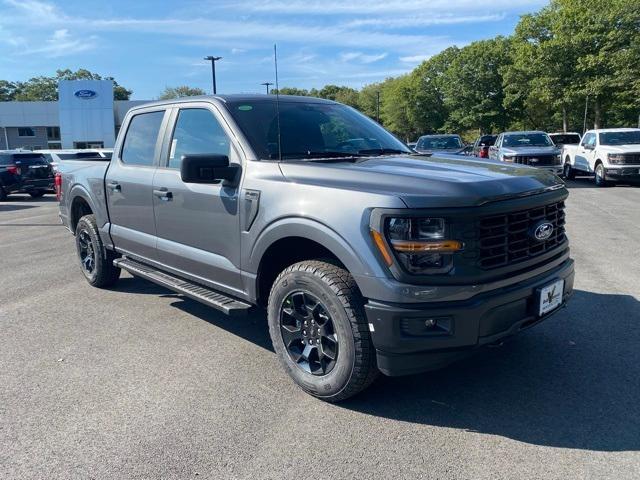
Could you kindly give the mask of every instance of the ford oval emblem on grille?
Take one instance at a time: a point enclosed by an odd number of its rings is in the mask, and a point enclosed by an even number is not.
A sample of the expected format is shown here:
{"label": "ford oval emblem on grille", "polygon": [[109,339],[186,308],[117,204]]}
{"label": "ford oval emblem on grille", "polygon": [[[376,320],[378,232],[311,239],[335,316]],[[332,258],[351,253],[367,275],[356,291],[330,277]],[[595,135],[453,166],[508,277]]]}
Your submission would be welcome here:
{"label": "ford oval emblem on grille", "polygon": [[554,228],[553,224],[547,221],[543,221],[538,223],[532,228],[531,232],[531,236],[536,240],[541,242],[549,239],[553,233]]}
{"label": "ford oval emblem on grille", "polygon": [[97,92],[93,91],[94,90],[82,89],[84,90],[79,90],[74,93],[75,96],[82,99],[91,99],[97,96]]}

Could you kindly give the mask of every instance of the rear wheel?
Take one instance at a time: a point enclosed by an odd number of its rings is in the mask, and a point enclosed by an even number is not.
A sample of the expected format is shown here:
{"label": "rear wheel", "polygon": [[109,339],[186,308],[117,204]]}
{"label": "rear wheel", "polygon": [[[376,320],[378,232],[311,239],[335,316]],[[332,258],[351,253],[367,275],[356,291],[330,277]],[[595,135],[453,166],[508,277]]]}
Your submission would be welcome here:
{"label": "rear wheel", "polygon": [[45,191],[41,190],[37,190],[29,193],[32,198],[40,198],[44,196],[45,195]]}
{"label": "rear wheel", "polygon": [[288,267],[277,278],[270,293],[268,309],[269,330],[275,350],[285,370],[298,386],[308,393],[323,400],[335,402],[351,397],[367,387],[375,380],[378,372],[375,362],[375,354],[365,317],[362,297],[351,275],[343,268],[324,261],[304,261]]}
{"label": "rear wheel", "polygon": [[608,186],[608,183],[606,179],[605,169],[603,164],[602,163],[598,163],[595,168],[595,172],[594,179],[596,186],[600,187],[604,187]]}
{"label": "rear wheel", "polygon": [[568,162],[565,162],[563,169],[563,175],[566,179],[571,180],[575,179],[576,173],[575,171],[572,167]]}
{"label": "rear wheel", "polygon": [[113,261],[115,257],[114,253],[105,249],[100,238],[94,215],[85,215],[78,222],[76,229],[76,246],[81,269],[88,282],[93,286],[101,288],[111,286],[119,279],[120,273],[120,269],[113,266]]}
{"label": "rear wheel", "polygon": [[5,201],[7,198],[7,194],[3,187],[1,185],[0,188],[0,201]]}

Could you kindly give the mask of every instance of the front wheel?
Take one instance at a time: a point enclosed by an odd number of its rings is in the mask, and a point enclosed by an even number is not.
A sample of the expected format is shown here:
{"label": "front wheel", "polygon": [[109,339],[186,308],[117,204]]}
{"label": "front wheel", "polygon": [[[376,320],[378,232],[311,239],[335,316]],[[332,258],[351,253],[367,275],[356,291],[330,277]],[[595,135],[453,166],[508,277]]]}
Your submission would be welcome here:
{"label": "front wheel", "polygon": [[563,169],[563,175],[566,179],[570,180],[574,180],[576,175],[575,171],[569,163],[565,163]]}
{"label": "front wheel", "polygon": [[115,256],[112,252],[105,249],[100,238],[96,222],[94,215],[85,215],[78,222],[76,229],[76,244],[81,270],[89,283],[93,286],[101,288],[107,287],[113,285],[119,278],[121,270],[113,265],[113,261]]}
{"label": "front wheel", "polygon": [[595,173],[594,177],[595,183],[597,187],[604,187],[608,186],[608,183],[606,179],[605,169],[603,164],[602,163],[598,163],[595,168]]}
{"label": "front wheel", "polygon": [[374,381],[378,372],[375,361],[375,353],[366,320],[362,297],[351,274],[339,266],[323,261],[298,262],[284,270],[275,281],[270,294],[268,308],[268,318],[270,334],[275,350],[283,367],[296,384],[309,394],[326,401],[336,402],[351,397],[364,389]]}

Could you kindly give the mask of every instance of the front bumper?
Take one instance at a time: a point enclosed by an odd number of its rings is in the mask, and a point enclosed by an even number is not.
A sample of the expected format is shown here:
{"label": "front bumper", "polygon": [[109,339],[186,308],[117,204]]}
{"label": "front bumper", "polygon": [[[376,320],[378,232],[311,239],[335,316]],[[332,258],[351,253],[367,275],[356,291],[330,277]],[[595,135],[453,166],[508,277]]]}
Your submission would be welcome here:
{"label": "front bumper", "polygon": [[[573,260],[569,259],[560,265],[531,279],[477,295],[468,300],[435,303],[403,304],[384,303],[371,300],[365,306],[373,343],[376,349],[378,367],[384,374],[392,376],[410,374],[439,368],[467,355],[478,347],[496,342],[542,321],[564,307],[573,290],[574,270]],[[536,314],[538,289],[558,279],[564,279],[564,294],[561,307],[541,317]],[[435,319],[438,327],[430,330],[420,328],[427,319]]]}
{"label": "front bumper", "polygon": [[628,167],[609,167],[605,169],[605,174],[607,179],[618,181],[634,181],[632,182],[640,181],[640,167],[637,166],[633,167]]}

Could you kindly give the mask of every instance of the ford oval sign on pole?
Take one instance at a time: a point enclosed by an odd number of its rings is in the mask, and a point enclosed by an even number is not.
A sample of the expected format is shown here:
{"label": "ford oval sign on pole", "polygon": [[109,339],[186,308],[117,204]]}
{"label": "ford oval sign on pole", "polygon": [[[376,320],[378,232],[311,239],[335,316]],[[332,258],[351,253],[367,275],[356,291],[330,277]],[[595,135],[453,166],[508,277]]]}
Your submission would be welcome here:
{"label": "ford oval sign on pole", "polygon": [[79,90],[74,93],[75,96],[81,99],[91,99],[96,97],[98,93],[92,90],[84,89],[83,90]]}

